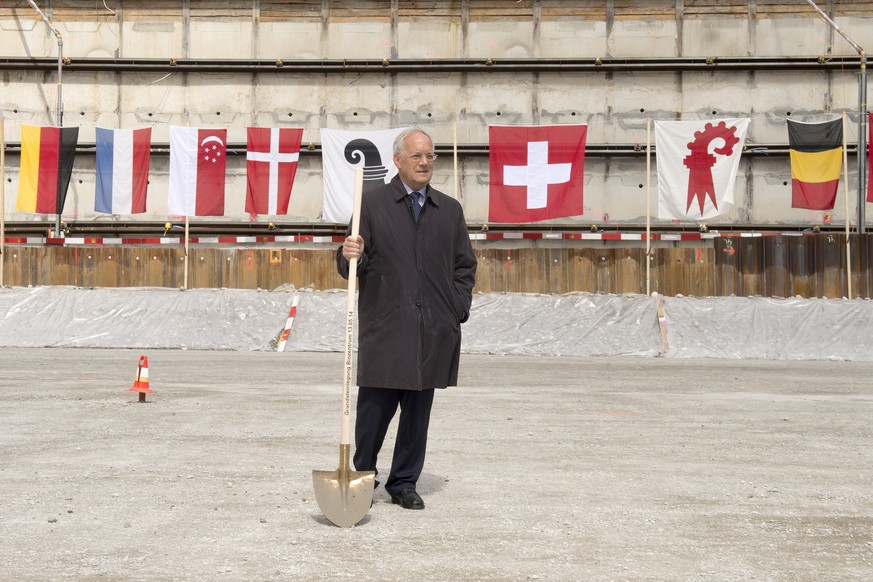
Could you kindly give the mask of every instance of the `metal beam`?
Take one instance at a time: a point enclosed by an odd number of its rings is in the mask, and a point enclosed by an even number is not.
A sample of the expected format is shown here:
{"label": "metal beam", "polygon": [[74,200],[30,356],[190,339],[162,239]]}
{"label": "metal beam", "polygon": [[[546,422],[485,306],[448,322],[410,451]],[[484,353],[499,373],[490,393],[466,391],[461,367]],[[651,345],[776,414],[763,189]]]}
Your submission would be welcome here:
{"label": "metal beam", "polygon": [[[464,73],[549,72],[594,72],[705,71],[776,71],[843,70],[861,65],[862,59],[857,57],[824,55],[816,57],[727,57],[649,58],[582,58],[576,59],[554,58],[500,59],[466,58],[458,59],[387,59],[379,60],[357,59],[284,60],[244,59],[156,59],[86,58],[66,59],[64,66],[69,72],[159,72],[291,74],[372,74],[460,72]],[[47,58],[15,57],[1,57],[0,70],[25,71],[51,71],[56,65],[54,60]]]}
{"label": "metal beam", "polygon": [[[596,144],[588,143],[585,149],[585,157],[645,157],[645,144]],[[785,144],[764,144],[746,143],[743,152],[743,157],[784,157],[789,155],[789,146]],[[458,156],[465,157],[489,156],[489,144],[458,144]],[[300,152],[301,156],[321,156],[323,152],[320,143],[302,144]],[[240,142],[230,142],[226,146],[232,160],[234,155],[246,153],[247,144]],[[76,148],[76,155],[94,155],[96,147],[95,143],[79,142]],[[150,149],[153,155],[169,155],[169,143],[152,143]],[[454,149],[452,144],[435,144],[434,149],[440,156],[453,154]],[[20,154],[20,142],[6,142],[6,152],[12,154]],[[858,150],[850,143],[847,147],[847,153],[854,156]]]}

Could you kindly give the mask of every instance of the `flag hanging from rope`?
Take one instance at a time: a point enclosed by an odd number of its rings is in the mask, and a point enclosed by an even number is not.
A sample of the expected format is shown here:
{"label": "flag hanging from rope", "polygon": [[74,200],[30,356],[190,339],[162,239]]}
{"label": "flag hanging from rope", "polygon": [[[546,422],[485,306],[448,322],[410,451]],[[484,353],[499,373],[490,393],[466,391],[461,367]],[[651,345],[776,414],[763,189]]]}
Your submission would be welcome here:
{"label": "flag hanging from rope", "polygon": [[816,210],[833,209],[838,188],[842,166],[843,151],[842,147],[843,137],[842,118],[825,122],[801,122],[793,120],[787,120],[789,138],[792,185],[792,207]]}
{"label": "flag hanging from rope", "polygon": [[734,186],[745,138],[750,122],[750,118],[727,118],[727,119],[692,121],[655,121],[655,145],[658,182],[658,219],[693,220],[707,219],[727,212],[734,203]]}
{"label": "flag hanging from rope", "polygon": [[78,127],[42,127],[21,125],[21,153],[19,185],[16,209],[20,211],[47,214],[62,214],[71,177],[78,136]]}
{"label": "flag hanging from rope", "polygon": [[226,129],[204,129],[170,126],[170,161],[169,170],[168,213],[173,215],[190,216],[224,216],[226,155]]}
{"label": "flag hanging from rope", "polygon": [[523,223],[583,215],[584,165],[587,125],[553,125],[549,126],[489,126],[489,162],[490,169],[489,222],[506,223]]}
{"label": "flag hanging from rope", "polygon": [[402,127],[394,129],[369,131],[347,131],[321,128],[324,184],[324,200],[322,217],[324,221],[347,224],[351,218],[353,207],[355,170],[359,167],[363,167],[364,175],[363,188],[364,192],[389,182],[398,172],[393,160],[393,143],[396,137],[407,128]]}
{"label": "flag hanging from rope", "polygon": [[151,128],[132,129],[111,129],[96,127],[96,179],[95,212],[111,214],[134,214],[146,212],[146,203],[150,157]]}
{"label": "flag hanging from rope", "polygon": [[251,214],[263,214],[272,215],[287,214],[292,188],[298,165],[300,146],[302,139],[303,129],[289,128],[262,128],[248,127],[247,132],[247,185],[245,211]]}

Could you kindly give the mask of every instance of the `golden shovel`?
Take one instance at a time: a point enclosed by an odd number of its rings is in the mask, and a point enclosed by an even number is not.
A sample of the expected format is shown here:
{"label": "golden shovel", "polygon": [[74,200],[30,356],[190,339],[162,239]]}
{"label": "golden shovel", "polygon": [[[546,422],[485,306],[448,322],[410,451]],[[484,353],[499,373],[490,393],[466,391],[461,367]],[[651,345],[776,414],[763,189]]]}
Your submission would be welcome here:
{"label": "golden shovel", "polygon": [[[375,471],[352,471],[349,466],[350,450],[350,390],[352,379],[352,351],[355,310],[355,300],[357,257],[352,257],[349,262],[345,348],[344,354],[345,358],[343,381],[343,394],[341,406],[341,427],[339,467],[334,471],[313,470],[313,481],[315,496],[320,509],[328,520],[340,527],[350,527],[358,523],[367,513],[372,503],[375,481]],[[357,237],[359,230],[360,212],[363,184],[363,169],[359,168],[356,171],[351,235]]]}

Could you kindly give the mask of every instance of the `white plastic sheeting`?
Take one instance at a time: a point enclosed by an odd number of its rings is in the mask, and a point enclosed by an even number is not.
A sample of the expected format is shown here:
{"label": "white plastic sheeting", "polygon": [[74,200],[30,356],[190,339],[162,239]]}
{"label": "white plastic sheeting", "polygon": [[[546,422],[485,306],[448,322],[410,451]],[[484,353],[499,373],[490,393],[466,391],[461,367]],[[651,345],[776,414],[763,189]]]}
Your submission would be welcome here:
{"label": "white plastic sheeting", "polygon": [[628,296],[586,294],[572,293],[564,295],[488,294],[475,296],[470,320],[462,329],[463,336],[462,349],[469,353],[485,353],[513,355],[644,356],[658,356],[661,350],[661,341],[656,310],[652,299],[642,295]]}
{"label": "white plastic sheeting", "polygon": [[[514,355],[623,356],[654,357],[873,361],[873,300],[778,299],[733,297],[665,297],[668,351],[664,353],[655,300],[642,294],[621,296],[577,293],[560,295],[505,294],[476,294],[470,320],[463,328],[463,352]],[[345,291],[310,291],[285,287],[272,291],[224,289],[105,288],[40,287],[36,288],[0,288],[0,347],[152,348],[243,351],[275,349],[273,343],[284,326],[294,294],[301,294],[296,317],[285,351],[341,351],[344,338]]]}
{"label": "white plastic sheeting", "polygon": [[710,298],[666,298],[670,357],[698,357],[777,360],[828,360],[873,361],[873,300],[786,299],[733,297],[714,297]]}

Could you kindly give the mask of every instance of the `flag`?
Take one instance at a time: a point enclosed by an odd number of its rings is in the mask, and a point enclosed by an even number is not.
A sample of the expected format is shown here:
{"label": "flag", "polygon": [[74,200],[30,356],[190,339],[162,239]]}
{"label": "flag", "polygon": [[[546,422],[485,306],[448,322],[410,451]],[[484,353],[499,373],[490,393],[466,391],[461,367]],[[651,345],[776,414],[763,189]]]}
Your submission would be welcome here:
{"label": "flag", "polygon": [[489,222],[507,223],[532,222],[583,214],[584,157],[588,125],[555,125],[551,126],[489,126],[490,173]]}
{"label": "flag", "polygon": [[[868,113],[867,116],[867,193],[867,202],[873,202],[873,148],[870,144],[873,139],[873,113]],[[865,155],[862,151],[860,155]]]}
{"label": "flag", "polygon": [[247,131],[247,187],[245,211],[254,214],[266,214],[270,215],[287,214],[291,191],[297,169],[303,130],[288,128],[259,128],[249,127]]}
{"label": "flag", "polygon": [[145,213],[150,155],[151,128],[134,129],[109,129],[96,127],[96,179],[95,212],[112,214],[130,214]]}
{"label": "flag", "polygon": [[226,153],[226,129],[204,129],[170,126],[170,153],[168,207],[168,214],[186,216],[222,216],[224,212]]}
{"label": "flag", "polygon": [[792,207],[816,210],[833,209],[842,169],[843,142],[842,118],[826,122],[802,122],[787,120],[789,139],[792,186]]}
{"label": "flag", "polygon": [[728,211],[734,202],[734,186],[746,135],[750,122],[750,118],[728,118],[708,121],[655,121],[656,164],[658,180],[658,218],[681,220],[691,219],[696,220],[712,218]]}
{"label": "flag", "polygon": [[19,185],[16,209],[20,211],[47,214],[62,214],[66,196],[70,181],[78,136],[78,127],[41,127],[21,125],[21,152]]}
{"label": "flag", "polygon": [[324,221],[347,224],[351,218],[353,207],[355,169],[362,166],[364,171],[363,191],[367,191],[389,182],[398,172],[393,160],[393,143],[396,137],[407,128],[403,128],[371,131],[346,131],[321,128],[324,183],[324,201],[322,217]]}

